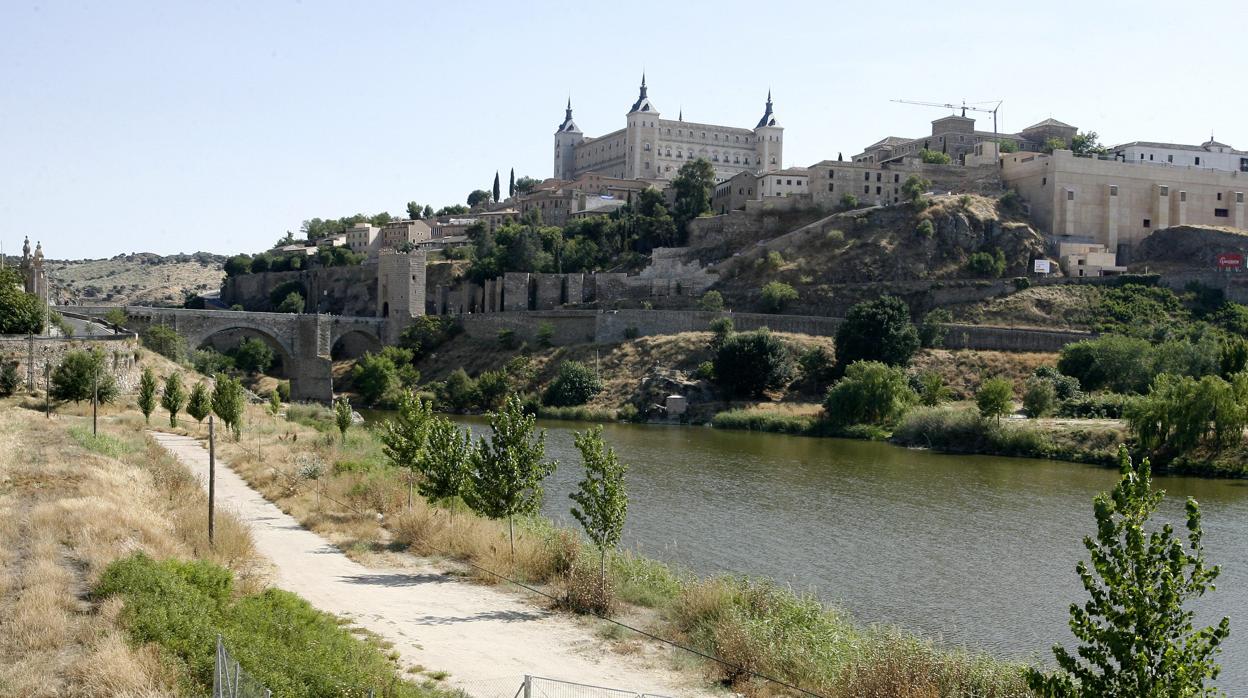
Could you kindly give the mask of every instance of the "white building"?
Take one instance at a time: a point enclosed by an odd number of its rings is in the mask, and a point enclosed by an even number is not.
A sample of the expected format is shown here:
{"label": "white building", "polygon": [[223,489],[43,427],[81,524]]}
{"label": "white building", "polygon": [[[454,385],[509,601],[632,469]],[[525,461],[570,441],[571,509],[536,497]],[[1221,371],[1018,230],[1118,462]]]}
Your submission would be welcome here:
{"label": "white building", "polygon": [[1212,139],[1198,146],[1155,142],[1137,141],[1116,146],[1110,149],[1115,156],[1124,161],[1147,164],[1202,168],[1230,172],[1248,172],[1248,151],[1237,150],[1228,145],[1216,141]]}

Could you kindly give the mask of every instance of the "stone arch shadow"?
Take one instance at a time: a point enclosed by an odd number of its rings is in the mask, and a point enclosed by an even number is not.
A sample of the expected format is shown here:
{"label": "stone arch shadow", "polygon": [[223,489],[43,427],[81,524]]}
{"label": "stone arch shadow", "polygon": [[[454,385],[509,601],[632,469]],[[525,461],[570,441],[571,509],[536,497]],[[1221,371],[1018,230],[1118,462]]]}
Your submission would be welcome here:
{"label": "stone arch shadow", "polygon": [[231,323],[202,332],[188,339],[188,347],[193,350],[208,347],[222,352],[235,347],[244,339],[248,338],[261,340],[274,351],[275,360],[274,365],[266,372],[275,376],[289,378],[296,365],[295,355],[290,346],[268,329],[245,323]]}

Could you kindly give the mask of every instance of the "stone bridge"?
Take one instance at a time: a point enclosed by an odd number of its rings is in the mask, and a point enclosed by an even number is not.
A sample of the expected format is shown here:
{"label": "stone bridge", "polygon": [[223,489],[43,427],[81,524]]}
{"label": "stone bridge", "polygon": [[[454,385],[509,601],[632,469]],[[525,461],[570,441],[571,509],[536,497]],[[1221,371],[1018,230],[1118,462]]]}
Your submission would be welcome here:
{"label": "stone bridge", "polygon": [[[127,328],[140,332],[153,325],[168,325],[185,339],[190,349],[234,343],[244,337],[258,338],[266,342],[281,359],[283,370],[291,385],[291,399],[295,401],[330,401],[333,396],[332,358],[357,357],[367,351],[378,352],[389,337],[386,318],[337,316],[320,314],[297,314],[162,308],[139,306],[127,306],[121,309],[127,314]],[[77,313],[102,318],[113,307],[75,307]]]}

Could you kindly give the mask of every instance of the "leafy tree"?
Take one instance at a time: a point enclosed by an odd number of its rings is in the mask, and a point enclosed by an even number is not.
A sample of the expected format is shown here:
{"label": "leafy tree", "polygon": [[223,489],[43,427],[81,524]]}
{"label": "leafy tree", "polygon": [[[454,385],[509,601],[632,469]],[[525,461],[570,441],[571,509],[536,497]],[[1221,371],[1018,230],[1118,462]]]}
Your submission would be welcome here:
{"label": "leafy tree", "polygon": [[556,470],[557,463],[545,460],[545,430],[535,431],[535,417],[525,414],[520,396],[511,395],[502,409],[489,415],[491,439],[480,438],[470,460],[468,503],[474,511],[488,518],[508,520],[512,557],[514,561],[514,516],[536,512],[539,508],[543,494],[542,481]]}
{"label": "leafy tree", "polygon": [[581,454],[586,476],[579,482],[577,491],[568,494],[575,504],[571,511],[572,515],[581,525],[590,541],[600,550],[600,580],[605,600],[606,578],[606,567],[605,562],[607,551],[618,545],[627,515],[628,501],[624,478],[627,469],[625,465],[619,462],[613,449],[605,446],[602,437],[602,426],[575,434],[575,444]]}
{"label": "leafy tree", "polygon": [[836,377],[834,355],[821,345],[809,349],[802,353],[798,359],[801,378],[814,390],[818,390],[832,382]]}
{"label": "leafy tree", "polygon": [[245,403],[245,392],[241,382],[224,374],[219,374],[214,378],[215,384],[212,399],[212,410],[225,424],[233,433],[236,441],[241,438],[242,419]]}
{"label": "leafy tree", "polygon": [[1054,150],[1065,149],[1069,146],[1064,139],[1057,137],[1051,137],[1046,139],[1042,148],[1042,152],[1046,154],[1051,154]]}
{"label": "leafy tree", "polygon": [[187,403],[187,394],[182,381],[181,375],[177,373],[172,373],[166,377],[160,403],[169,413],[171,427],[177,428],[177,414]]}
{"label": "leafy tree", "polygon": [[675,218],[679,243],[683,243],[684,227],[687,222],[703,214],[711,211],[711,197],[714,191],[716,177],[714,169],[710,162],[702,157],[681,166],[672,182],[674,197],[672,212]]}
{"label": "leafy tree", "polygon": [[824,409],[829,421],[837,425],[890,423],[898,419],[915,400],[915,396],[902,369],[874,361],[858,361],[849,366],[844,377],[829,390],[824,402]]}
{"label": "leafy tree", "polygon": [[124,310],[120,308],[112,308],[105,314],[104,321],[116,328],[123,327],[128,318]]}
{"label": "leafy tree", "polygon": [[46,309],[35,295],[26,293],[22,289],[23,279],[15,269],[0,266],[0,334],[37,334],[43,332]]}
{"label": "leafy tree", "polygon": [[476,208],[481,205],[488,204],[491,200],[490,192],[478,189],[471,192],[467,198],[467,203],[470,208]]}
{"label": "leafy tree", "polygon": [[171,327],[159,324],[150,326],[141,333],[140,338],[145,347],[175,362],[181,361],[186,356],[186,341]]}
{"label": "leafy tree", "polygon": [[945,325],[951,322],[952,317],[949,311],[943,308],[936,308],[925,314],[918,328],[919,345],[925,348],[938,348],[942,345],[947,332]]}
{"label": "leafy tree", "polygon": [[1073,136],[1070,143],[1070,150],[1077,155],[1103,155],[1108,153],[1108,149],[1099,143],[1098,134],[1094,131],[1080,132]]}
{"label": "leafy tree", "polygon": [[709,328],[713,335],[710,346],[713,351],[718,351],[735,331],[735,327],[732,319],[727,317],[720,317],[713,320],[709,323]]}
{"label": "leafy tree", "polygon": [[353,383],[366,405],[377,405],[393,395],[400,386],[399,371],[392,355],[383,352],[379,354],[367,353],[357,361],[352,370]]}
{"label": "leafy tree", "polygon": [[730,334],[715,352],[714,371],[717,381],[732,394],[748,397],[760,397],[766,390],[781,388],[792,380],[795,372],[792,357],[787,347],[765,328],[753,332]]}
{"label": "leafy tree", "polygon": [[721,311],[724,307],[724,299],[721,293],[716,290],[707,290],[701,297],[698,302],[699,309],[706,311],[711,311],[716,312]]}
{"label": "leafy tree", "polygon": [[510,169],[508,192],[509,198],[513,198],[516,193],[516,180],[515,176],[514,167]]}
{"label": "leafy tree", "polygon": [[1150,369],[1152,346],[1147,340],[1119,335],[1107,335],[1092,339],[1065,345],[1060,352],[1057,368],[1061,373],[1076,378],[1084,391],[1104,389],[1125,393],[1139,393],[1145,391],[1152,379],[1152,373]]}
{"label": "leafy tree", "polygon": [[852,194],[847,193],[842,195],[839,201],[839,205],[840,209],[845,211],[857,209],[860,204],[858,198]]}
{"label": "leafy tree", "polygon": [[455,410],[462,410],[471,408],[479,404],[480,398],[476,383],[461,367],[452,372],[437,388],[437,396],[440,403],[446,407]]}
{"label": "leafy tree", "polygon": [[1225,339],[1220,345],[1218,355],[1219,373],[1224,379],[1248,369],[1248,342],[1239,336],[1232,336]]}
{"label": "leafy tree", "polygon": [[1015,141],[1003,139],[996,140],[998,147],[998,152],[1002,154],[1013,153],[1018,152],[1018,146]]}
{"label": "leafy tree", "polygon": [[1071,376],[1063,375],[1053,366],[1040,366],[1033,371],[1033,377],[1050,382],[1053,386],[1057,400],[1065,400],[1081,396],[1081,386],[1079,380]]}
{"label": "leafy tree", "polygon": [[446,501],[463,496],[469,484],[469,465],[472,449],[471,436],[446,417],[434,416],[429,420],[426,435],[426,448],[419,462],[419,468],[423,478],[418,486],[419,493],[432,502]]}
{"label": "leafy tree", "polygon": [[145,367],[140,378],[138,396],[137,402],[140,409],[145,418],[145,423],[150,424],[150,417],[156,407],[157,399],[157,380],[151,368]]}
{"label": "leafy tree", "polygon": [[942,376],[934,371],[927,371],[917,377],[917,392],[919,403],[928,407],[934,407],[953,398],[952,390],[946,385]]}
{"label": "leafy tree", "polygon": [[1013,390],[1013,384],[1009,379],[999,377],[986,380],[982,383],[975,396],[976,405],[982,418],[987,419],[995,418],[999,426],[1002,416],[1010,413],[1012,408]]}
{"label": "leafy tree", "polygon": [[245,337],[234,351],[233,356],[234,362],[237,368],[243,371],[257,373],[262,373],[266,371],[275,363],[275,352],[265,341],[257,338]]}
{"label": "leafy tree", "polygon": [[1102,493],[1093,500],[1097,535],[1083,538],[1092,562],[1080,561],[1075,569],[1090,599],[1082,605],[1071,604],[1069,625],[1079,644],[1073,654],[1060,644],[1052,647],[1059,669],[1048,675],[1033,667],[1026,668],[1028,686],[1040,694],[1060,698],[1120,698],[1217,695],[1206,683],[1216,679],[1221,671],[1215,659],[1229,633],[1229,620],[1224,616],[1217,625],[1195,630],[1192,611],[1183,607],[1213,589],[1221,567],[1206,563],[1200,509],[1194,498],[1186,500],[1186,542],[1176,536],[1170,523],[1149,532],[1148,521],[1165,496],[1151,487],[1150,464],[1147,458],[1133,466],[1124,446],[1119,450],[1120,480],[1110,493]]}
{"label": "leafy tree", "polygon": [[482,409],[497,409],[502,403],[511,388],[509,376],[505,370],[494,370],[492,371],[484,371],[476,378],[476,393],[479,405]]}
{"label": "leafy tree", "polygon": [[395,416],[385,421],[379,431],[379,437],[383,445],[383,451],[389,461],[395,466],[409,471],[408,509],[412,504],[412,494],[416,474],[420,472],[424,461],[430,426],[433,419],[432,404],[406,391],[400,396]]}
{"label": "leafy tree", "polygon": [[1035,418],[1047,416],[1054,410],[1057,400],[1054,382],[1033,376],[1026,381],[1023,398],[1023,408],[1029,417]]}
{"label": "leafy tree", "polygon": [[764,286],[761,292],[762,303],[765,311],[771,313],[781,313],[791,303],[797,300],[799,296],[796,290],[788,284],[777,281],[771,281]]}
{"label": "leafy tree", "polygon": [[425,217],[424,212],[427,207],[422,207],[417,201],[409,201],[406,205],[406,209],[409,220],[419,220]]}
{"label": "leafy tree", "polygon": [[552,406],[572,406],[584,404],[604,389],[602,383],[592,370],[580,362],[572,361],[563,361],[560,365],[556,377],[548,387],[543,397],[543,403]]}
{"label": "leafy tree", "polygon": [[0,363],[0,396],[10,396],[16,392],[20,383],[20,377],[17,370],[17,366],[16,362],[4,361]]}
{"label": "leafy tree", "polygon": [[266,253],[261,253],[254,256],[252,260],[250,272],[258,274],[270,271],[273,263],[273,257]]}
{"label": "leafy tree", "polygon": [[935,234],[935,228],[931,219],[925,218],[916,225],[915,232],[919,237],[926,239],[931,239]]}
{"label": "leafy tree", "polygon": [[197,350],[192,354],[191,361],[195,370],[206,375],[213,375],[217,373],[226,372],[235,368],[234,358],[210,348]]}
{"label": "leafy tree", "polygon": [[967,271],[976,276],[990,278],[998,278],[1005,272],[1006,262],[1002,249],[996,248],[990,252],[984,251],[975,252],[969,258],[967,264]]}
{"label": "leafy tree", "polygon": [[1218,450],[1237,445],[1243,441],[1243,429],[1248,423],[1248,374],[1238,374],[1229,382],[1216,376],[1207,376],[1200,378],[1162,374],[1156,378],[1148,395],[1134,401],[1127,406],[1124,417],[1140,446],[1158,457],[1167,459],[1203,448]]}
{"label": "leafy tree", "polygon": [[920,158],[923,163],[928,164],[948,165],[952,163],[952,159],[947,153],[928,150],[925,149],[920,151]]}
{"label": "leafy tree", "polygon": [[335,423],[340,432],[342,442],[345,444],[346,434],[353,422],[353,412],[352,407],[348,398],[343,396],[334,400]]}
{"label": "leafy tree", "polygon": [[443,206],[436,212],[435,217],[460,215],[469,213],[470,208],[459,203],[447,206]]}
{"label": "leafy tree", "polygon": [[186,412],[193,418],[200,423],[212,412],[212,399],[205,383],[201,380],[192,389],[186,407]]}
{"label": "leafy tree", "polygon": [[521,194],[525,194],[530,193],[535,186],[540,183],[540,181],[528,176],[521,176],[516,182],[516,191]]}
{"label": "leafy tree", "polygon": [[305,309],[305,298],[296,291],[290,291],[275,308],[275,312],[282,313],[296,314],[303,313]]}
{"label": "leafy tree", "polygon": [[501,200],[500,180],[498,171],[496,171],[492,189],[492,200],[496,202]]}
{"label": "leafy tree", "polygon": [[435,217],[434,209],[430,205],[426,205],[423,210],[422,215],[422,219],[431,219]]}
{"label": "leafy tree", "polygon": [[902,366],[907,365],[920,344],[917,330],[911,322],[908,306],[897,297],[885,295],[875,300],[858,303],[851,308],[837,331],[836,340],[836,350],[839,366],[843,368],[856,361],[865,360],[877,360],[890,365]]}
{"label": "leafy tree", "polygon": [[931,189],[932,184],[931,181],[917,175],[911,174],[903,183],[901,187],[901,193],[904,201],[913,204],[918,204],[922,202],[924,194]]}
{"label": "leafy tree", "polygon": [[251,273],[252,258],[248,255],[244,254],[240,254],[229,258],[225,263],[223,269],[228,277],[244,275]]}
{"label": "leafy tree", "polygon": [[279,390],[274,389],[270,394],[269,405],[268,403],[267,410],[275,419],[280,413],[282,406],[282,402]]}
{"label": "leafy tree", "polygon": [[98,402],[103,403],[113,402],[119,392],[114,377],[105,368],[105,357],[102,352],[74,350],[67,353],[51,374],[50,396],[55,400],[79,402],[92,400],[98,389]]}
{"label": "leafy tree", "polygon": [[420,359],[430,354],[462,332],[462,328],[452,316],[443,316],[425,315],[414,319],[411,325],[402,332],[399,342],[400,346],[412,352],[413,360]]}

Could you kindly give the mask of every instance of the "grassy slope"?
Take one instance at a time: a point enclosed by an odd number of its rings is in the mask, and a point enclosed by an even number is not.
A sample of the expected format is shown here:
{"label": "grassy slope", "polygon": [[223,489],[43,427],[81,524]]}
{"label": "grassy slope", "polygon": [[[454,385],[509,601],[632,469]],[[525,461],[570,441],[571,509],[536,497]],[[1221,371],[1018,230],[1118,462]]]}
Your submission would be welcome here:
{"label": "grassy slope", "polygon": [[222,262],[215,257],[206,263],[195,261],[175,261],[153,255],[123,255],[112,259],[90,260],[51,263],[54,284],[69,291],[84,304],[119,305],[123,304],[150,305],[182,305],[186,291],[201,292],[218,290],[223,276]]}

